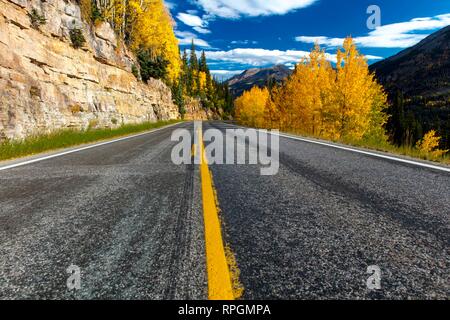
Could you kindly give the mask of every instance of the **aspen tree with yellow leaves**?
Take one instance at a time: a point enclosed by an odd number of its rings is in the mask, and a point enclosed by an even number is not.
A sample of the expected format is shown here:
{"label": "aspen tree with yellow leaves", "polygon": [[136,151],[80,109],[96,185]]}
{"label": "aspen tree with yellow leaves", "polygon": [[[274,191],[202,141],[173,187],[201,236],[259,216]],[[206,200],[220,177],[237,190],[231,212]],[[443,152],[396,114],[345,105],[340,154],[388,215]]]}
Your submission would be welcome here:
{"label": "aspen tree with yellow leaves", "polygon": [[[236,113],[236,118],[244,124],[278,129],[335,140],[359,141],[365,139],[386,141],[383,126],[387,119],[384,110],[387,103],[387,98],[381,85],[376,82],[373,75],[369,73],[367,61],[364,56],[359,53],[352,39],[347,37],[343,45],[343,49],[338,51],[335,70],[327,58],[327,54],[317,45],[313,48],[308,57],[303,59],[297,64],[293,73],[281,86],[273,88],[270,94],[264,89],[255,88],[245,93],[235,101]],[[260,105],[261,101],[265,101],[265,106],[263,110]]]}
{"label": "aspen tree with yellow leaves", "polygon": [[118,35],[121,41],[132,49],[134,52],[147,51],[149,57],[155,61],[167,61],[167,80],[173,81],[179,76],[181,69],[181,59],[179,53],[178,41],[174,34],[173,27],[174,23],[170,14],[164,4],[164,0],[79,0],[80,5],[85,19],[96,23],[95,19],[109,22]]}
{"label": "aspen tree with yellow leaves", "polygon": [[373,109],[378,109],[387,104],[387,97],[383,92],[382,87],[374,80],[374,75],[369,72],[366,58],[358,52],[356,46],[351,38],[347,38],[344,42],[343,47],[343,51],[338,50],[337,57],[337,65],[336,80],[334,86],[334,104],[337,109],[337,130],[339,138],[354,140],[361,140],[369,129],[371,125],[371,113],[379,111]]}
{"label": "aspen tree with yellow leaves", "polygon": [[238,121],[245,125],[255,127],[263,127],[265,123],[264,118],[264,114],[267,102],[269,99],[269,92],[267,88],[260,88],[256,86],[251,89],[251,90],[244,92],[242,96],[235,100],[235,115]]}
{"label": "aspen tree with yellow leaves", "polygon": [[292,75],[281,88],[278,88],[276,93],[273,93],[274,98],[274,102],[280,114],[281,129],[294,131],[307,134],[319,135],[323,135],[326,131],[327,126],[325,122],[330,105],[330,97],[333,79],[333,70],[330,64],[326,59],[325,53],[317,45],[311,52],[308,59],[303,59],[296,67]]}
{"label": "aspen tree with yellow leaves", "polygon": [[448,150],[443,150],[439,149],[440,142],[441,138],[437,135],[435,130],[432,130],[425,134],[425,135],[422,139],[417,142],[416,147],[419,151],[420,152],[427,155],[431,155],[432,158],[438,158],[444,155],[450,151]]}

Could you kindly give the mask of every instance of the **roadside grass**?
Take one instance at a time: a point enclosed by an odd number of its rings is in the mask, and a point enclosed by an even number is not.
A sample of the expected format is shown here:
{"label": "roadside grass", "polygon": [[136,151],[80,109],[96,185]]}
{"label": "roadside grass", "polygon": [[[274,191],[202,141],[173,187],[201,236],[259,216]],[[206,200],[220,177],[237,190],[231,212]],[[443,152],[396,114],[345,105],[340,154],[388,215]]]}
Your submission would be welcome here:
{"label": "roadside grass", "polygon": [[436,156],[429,152],[424,152],[412,146],[396,146],[384,141],[383,142],[367,140],[360,141],[339,141],[352,146],[370,149],[372,150],[390,153],[409,157],[419,159],[435,162],[446,164],[450,164],[450,154],[448,153],[441,156]]}
{"label": "roadside grass", "polygon": [[180,122],[182,120],[171,120],[169,121],[147,122],[140,124],[131,124],[123,125],[117,128],[111,129],[89,129],[84,131],[76,130],[61,130],[48,134],[33,136],[20,141],[7,141],[0,144],[0,161],[12,159],[40,153],[47,151],[65,148],[79,145],[108,139],[116,137],[124,136],[149,130]]}
{"label": "roadside grass", "polygon": [[431,153],[427,153],[423,152],[412,146],[401,146],[399,147],[391,144],[387,141],[379,141],[376,139],[364,139],[359,141],[355,140],[342,139],[340,140],[327,140],[320,136],[307,135],[294,131],[284,131],[287,133],[300,136],[307,138],[311,138],[343,144],[355,147],[369,149],[375,151],[385,152],[390,153],[394,155],[400,155],[412,158],[425,160],[450,165],[450,153],[444,154],[443,156],[437,157]]}

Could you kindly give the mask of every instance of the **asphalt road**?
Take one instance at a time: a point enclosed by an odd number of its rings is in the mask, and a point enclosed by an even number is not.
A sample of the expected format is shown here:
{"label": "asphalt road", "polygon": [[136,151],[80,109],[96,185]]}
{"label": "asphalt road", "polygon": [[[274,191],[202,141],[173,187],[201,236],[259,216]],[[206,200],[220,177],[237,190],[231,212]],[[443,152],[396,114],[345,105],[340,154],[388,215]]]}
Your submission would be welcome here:
{"label": "asphalt road", "polygon": [[[446,299],[450,297],[449,265],[450,259],[450,174],[444,172],[281,137],[280,142],[280,167],[277,176],[260,176],[260,165],[210,165],[220,207],[224,240],[234,253],[244,289],[243,299],[404,299],[409,298]],[[204,228],[199,170],[197,165],[173,165],[170,154],[175,142],[169,141],[173,127],[138,137],[0,172],[0,298],[93,299],[206,299],[208,283],[205,264]],[[66,286],[67,268],[72,263],[82,269],[81,290],[69,291]],[[376,264],[381,270],[381,290],[367,289],[367,267]],[[220,122],[203,124],[203,131],[213,127],[222,131],[234,126]],[[175,126],[193,130],[192,122]]]}
{"label": "asphalt road", "polygon": [[[171,150],[175,143],[170,141],[173,127],[135,138],[0,172],[0,298],[77,299],[202,299],[207,297],[207,283],[205,270],[204,239],[198,169],[191,165],[174,166],[171,160]],[[65,270],[72,264],[81,268],[81,289],[69,291],[65,283],[69,275]],[[176,127],[193,127],[188,123]]]}

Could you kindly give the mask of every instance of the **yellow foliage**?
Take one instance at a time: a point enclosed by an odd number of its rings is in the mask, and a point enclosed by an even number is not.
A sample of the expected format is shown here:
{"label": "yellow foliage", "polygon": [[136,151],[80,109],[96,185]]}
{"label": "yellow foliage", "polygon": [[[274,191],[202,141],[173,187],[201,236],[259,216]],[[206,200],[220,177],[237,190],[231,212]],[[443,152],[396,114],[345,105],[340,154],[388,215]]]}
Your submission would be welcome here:
{"label": "yellow foliage", "polygon": [[[329,139],[346,139],[355,141],[369,138],[384,139],[383,124],[387,121],[383,109],[387,102],[387,98],[382,87],[375,80],[373,75],[369,73],[367,61],[364,56],[359,53],[351,38],[347,38],[344,43],[342,51],[338,50],[336,70],[332,68],[325,52],[317,45],[313,48],[308,58],[302,59],[291,76],[280,87],[276,87],[270,92],[261,93],[262,89],[253,89],[237,99],[235,105],[238,120],[247,125],[263,126],[267,128],[277,128],[282,130],[323,137]],[[263,115],[256,101],[260,95],[259,101],[266,101]]]}
{"label": "yellow foliage", "polygon": [[448,152],[450,150],[441,150],[439,149],[440,137],[436,135],[436,131],[434,130],[430,130],[423,138],[423,139],[417,142],[416,147],[420,152],[424,154],[428,154],[435,158],[441,157],[442,156]]}
{"label": "yellow foliage", "polygon": [[337,74],[334,91],[334,103],[338,109],[338,128],[340,138],[347,138],[353,140],[360,140],[369,127],[370,121],[369,115],[374,102],[380,88],[376,83],[373,75],[369,73],[367,61],[364,56],[358,52],[352,38],[347,38],[344,42],[344,51],[339,50],[337,56]]}
{"label": "yellow foliage", "polygon": [[304,59],[297,65],[293,74],[274,96],[274,100],[280,114],[281,128],[285,130],[294,130],[299,132],[315,134],[323,134],[327,127],[325,121],[327,112],[330,107],[330,94],[332,86],[333,76],[333,70],[330,64],[326,59],[325,54],[317,45],[310,54],[308,59]]}
{"label": "yellow foliage", "polygon": [[270,128],[273,129],[280,129],[281,127],[280,120],[280,114],[277,109],[277,107],[273,99],[273,97],[277,97],[278,93],[277,88],[273,88],[272,91],[272,96],[267,99],[264,111],[263,121],[264,123],[264,127]]}
{"label": "yellow foliage", "polygon": [[244,92],[242,96],[235,100],[235,115],[238,121],[243,124],[248,126],[257,127],[262,127],[264,124],[264,113],[267,102],[269,98],[269,92],[267,88],[260,88],[256,86],[251,89],[251,90]]}
{"label": "yellow foliage", "polygon": [[91,13],[92,9],[91,5],[91,0],[79,0],[78,2],[79,4],[82,18],[89,22],[90,22],[91,18]]}
{"label": "yellow foliage", "polygon": [[104,15],[106,20],[110,22],[116,31],[129,45],[131,49],[135,51],[142,48],[149,49],[156,56],[160,55],[169,61],[168,72],[170,80],[175,80],[178,76],[181,70],[181,61],[179,53],[178,41],[173,30],[173,21],[170,14],[164,4],[164,0],[105,0]]}
{"label": "yellow foliage", "polygon": [[207,74],[205,72],[201,71],[198,74],[198,81],[199,91],[203,91],[206,87],[207,83]]}

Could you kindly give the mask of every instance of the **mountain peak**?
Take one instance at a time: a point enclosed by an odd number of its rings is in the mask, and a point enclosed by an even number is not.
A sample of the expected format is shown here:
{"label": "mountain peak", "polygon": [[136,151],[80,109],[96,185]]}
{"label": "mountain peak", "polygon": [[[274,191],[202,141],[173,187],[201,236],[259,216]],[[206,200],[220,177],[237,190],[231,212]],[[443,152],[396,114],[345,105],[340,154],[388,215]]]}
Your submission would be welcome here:
{"label": "mountain peak", "polygon": [[264,87],[270,79],[274,79],[275,81],[280,82],[289,76],[293,72],[289,68],[284,65],[280,64],[271,67],[261,68],[253,68],[246,70],[240,74],[230,78],[227,82],[230,88],[232,94],[236,97],[241,95],[244,91],[249,90],[254,86]]}

